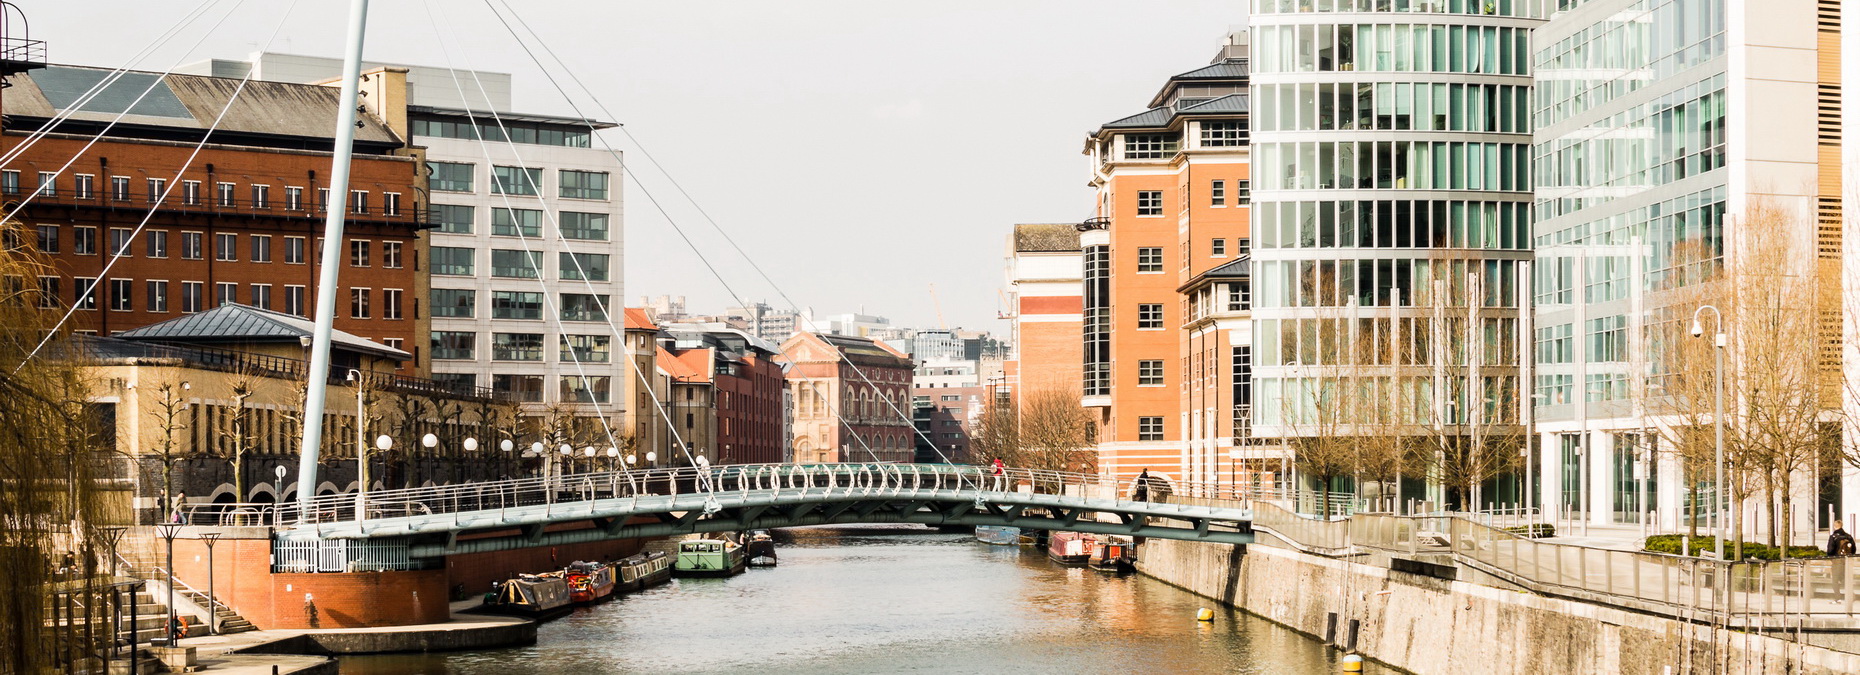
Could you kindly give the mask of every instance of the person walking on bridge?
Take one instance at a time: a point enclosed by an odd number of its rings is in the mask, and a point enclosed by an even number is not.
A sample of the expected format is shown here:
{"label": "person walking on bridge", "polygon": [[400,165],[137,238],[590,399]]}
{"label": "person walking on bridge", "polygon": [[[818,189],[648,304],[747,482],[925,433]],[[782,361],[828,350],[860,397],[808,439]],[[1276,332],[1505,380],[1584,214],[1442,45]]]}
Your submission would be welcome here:
{"label": "person walking on bridge", "polygon": [[1150,478],[1146,467],[1136,478],[1134,482],[1133,493],[1133,501],[1148,501],[1149,497],[1149,488]]}
{"label": "person walking on bridge", "polygon": [[1004,490],[1005,468],[1005,464],[1001,458],[995,457],[991,464],[991,474],[994,478],[995,487],[994,487],[995,492]]}

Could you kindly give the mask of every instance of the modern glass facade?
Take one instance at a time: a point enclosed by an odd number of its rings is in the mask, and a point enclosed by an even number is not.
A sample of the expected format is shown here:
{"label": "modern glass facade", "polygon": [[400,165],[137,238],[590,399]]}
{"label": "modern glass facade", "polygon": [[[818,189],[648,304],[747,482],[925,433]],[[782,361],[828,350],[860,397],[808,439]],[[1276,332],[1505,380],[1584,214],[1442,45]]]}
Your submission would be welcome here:
{"label": "modern glass facade", "polygon": [[[1474,428],[1516,424],[1521,310],[1530,300],[1519,293],[1525,263],[1531,259],[1532,31],[1546,15],[1546,2],[1465,0],[1253,0],[1251,17],[1254,107],[1254,431],[1259,436],[1290,438],[1312,435],[1312,425],[1329,423],[1370,432],[1375,424],[1398,424],[1443,435],[1466,436]],[[1359,392],[1377,405],[1334,406],[1342,392]],[[1320,421],[1342,406],[1344,418]]]}

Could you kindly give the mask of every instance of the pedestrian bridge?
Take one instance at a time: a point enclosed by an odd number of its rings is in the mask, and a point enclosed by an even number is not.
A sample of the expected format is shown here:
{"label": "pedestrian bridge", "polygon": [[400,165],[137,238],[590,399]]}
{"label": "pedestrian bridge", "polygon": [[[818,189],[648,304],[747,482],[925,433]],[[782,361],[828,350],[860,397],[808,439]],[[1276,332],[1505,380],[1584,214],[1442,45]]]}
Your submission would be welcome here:
{"label": "pedestrian bridge", "polygon": [[939,464],[850,463],[745,465],[603,472],[318,497],[304,511],[295,503],[277,505],[273,519],[280,547],[336,540],[390,542],[412,559],[613,539],[812,525],[867,523],[916,523],[928,525],[992,525],[1239,544],[1252,543],[1252,509],[1229,506],[1160,503],[1128,499],[1118,484],[1097,475],[1011,469],[997,475],[988,467]]}

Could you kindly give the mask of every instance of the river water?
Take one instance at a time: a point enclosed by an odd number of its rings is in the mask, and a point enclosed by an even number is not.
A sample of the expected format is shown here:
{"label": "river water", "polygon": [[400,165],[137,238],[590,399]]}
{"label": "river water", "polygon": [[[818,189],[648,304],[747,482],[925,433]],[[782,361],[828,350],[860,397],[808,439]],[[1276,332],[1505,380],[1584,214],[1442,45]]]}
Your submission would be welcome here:
{"label": "river water", "polygon": [[[778,531],[780,565],[725,579],[686,579],[574,613],[541,627],[535,646],[492,651],[342,658],[340,671],[347,675],[417,674],[696,673],[803,673],[826,675],[862,673],[1337,673],[1339,654],[1298,633],[1142,576],[1114,577],[1050,562],[1036,549],[986,545],[968,535],[892,526],[806,528]],[[1197,623],[1193,616],[1200,607],[1217,608],[1213,623]]]}

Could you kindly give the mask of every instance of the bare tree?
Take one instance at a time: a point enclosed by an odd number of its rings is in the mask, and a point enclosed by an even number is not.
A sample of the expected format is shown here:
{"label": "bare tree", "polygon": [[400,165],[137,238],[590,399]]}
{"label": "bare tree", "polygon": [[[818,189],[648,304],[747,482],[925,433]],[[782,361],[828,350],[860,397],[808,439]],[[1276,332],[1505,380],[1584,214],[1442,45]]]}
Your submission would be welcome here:
{"label": "bare tree", "polygon": [[[154,388],[151,402],[153,407],[148,414],[157,429],[158,434],[152,449],[161,467],[160,487],[160,504],[166,505],[168,512],[175,508],[171,503],[175,496],[174,476],[174,464],[192,449],[191,430],[187,429],[187,416],[189,404],[184,394],[188,387],[179,382],[167,381]],[[178,436],[184,431],[191,431],[186,443]]]}
{"label": "bare tree", "polygon": [[[1089,415],[1078,405],[1079,390],[1055,384],[1022,390],[1016,405],[989,405],[979,420],[971,442],[977,463],[988,463],[997,458],[1012,467],[1051,472],[1093,473],[1097,470],[1094,425]],[[1036,489],[1048,489],[1051,485],[1036,485]]]}

